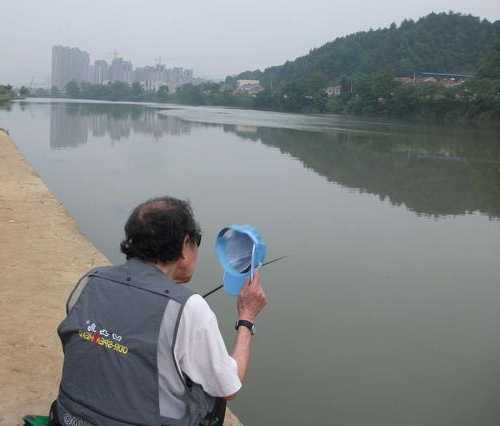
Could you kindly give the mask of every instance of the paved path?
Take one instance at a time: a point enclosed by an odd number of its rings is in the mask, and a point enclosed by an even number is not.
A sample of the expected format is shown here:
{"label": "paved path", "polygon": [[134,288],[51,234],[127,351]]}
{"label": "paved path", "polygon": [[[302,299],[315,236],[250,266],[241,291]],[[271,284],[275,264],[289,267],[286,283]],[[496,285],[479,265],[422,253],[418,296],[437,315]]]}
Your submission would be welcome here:
{"label": "paved path", "polygon": [[[102,265],[110,262],[80,232],[76,223],[20,154],[6,133],[0,130],[0,269],[1,273],[0,296],[0,425],[11,426],[21,424],[21,417],[26,414],[46,414],[51,401],[56,397],[62,362],[62,353],[56,331],[57,326],[63,318],[66,299],[73,285],[84,272],[95,265]],[[234,415],[226,416],[226,425],[238,425]]]}

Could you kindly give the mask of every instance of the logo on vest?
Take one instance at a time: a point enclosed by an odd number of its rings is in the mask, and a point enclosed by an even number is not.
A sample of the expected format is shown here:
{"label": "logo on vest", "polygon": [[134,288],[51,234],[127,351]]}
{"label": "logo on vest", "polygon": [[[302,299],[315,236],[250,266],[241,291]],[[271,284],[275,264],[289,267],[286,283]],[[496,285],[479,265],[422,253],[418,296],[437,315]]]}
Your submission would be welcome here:
{"label": "logo on vest", "polygon": [[107,330],[106,328],[98,329],[96,323],[88,320],[86,322],[87,325],[86,330],[79,330],[79,334],[80,338],[86,341],[106,348],[125,355],[128,353],[128,347],[118,342],[122,342],[122,336],[114,332]]}

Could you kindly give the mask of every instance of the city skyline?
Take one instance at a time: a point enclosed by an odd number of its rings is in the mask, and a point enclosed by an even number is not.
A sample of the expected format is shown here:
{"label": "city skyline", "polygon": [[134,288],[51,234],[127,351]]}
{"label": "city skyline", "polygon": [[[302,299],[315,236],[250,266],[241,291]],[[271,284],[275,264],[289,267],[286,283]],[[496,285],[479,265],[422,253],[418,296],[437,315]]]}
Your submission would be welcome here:
{"label": "city skyline", "polygon": [[158,57],[156,65],[149,65],[134,68],[132,61],[118,56],[114,52],[113,59],[109,64],[105,59],[95,59],[92,64],[89,53],[76,47],[56,45],[52,47],[52,62],[50,87],[54,87],[60,90],[64,90],[67,84],[72,81],[79,83],[86,82],[97,84],[104,84],[115,81],[120,81],[130,84],[138,81],[145,90],[153,91],[164,85],[168,86],[169,91],[173,92],[181,85],[193,82],[194,76],[193,70],[177,67],[167,68]]}

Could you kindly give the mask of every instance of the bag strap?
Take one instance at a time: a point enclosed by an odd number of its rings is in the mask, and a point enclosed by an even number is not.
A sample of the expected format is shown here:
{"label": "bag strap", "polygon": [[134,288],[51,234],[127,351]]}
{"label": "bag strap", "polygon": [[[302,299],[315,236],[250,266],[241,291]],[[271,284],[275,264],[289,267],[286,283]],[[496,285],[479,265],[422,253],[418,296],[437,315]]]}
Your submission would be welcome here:
{"label": "bag strap", "polygon": [[59,422],[58,418],[57,407],[57,400],[54,400],[51,405],[50,408],[49,413],[48,426],[62,426]]}

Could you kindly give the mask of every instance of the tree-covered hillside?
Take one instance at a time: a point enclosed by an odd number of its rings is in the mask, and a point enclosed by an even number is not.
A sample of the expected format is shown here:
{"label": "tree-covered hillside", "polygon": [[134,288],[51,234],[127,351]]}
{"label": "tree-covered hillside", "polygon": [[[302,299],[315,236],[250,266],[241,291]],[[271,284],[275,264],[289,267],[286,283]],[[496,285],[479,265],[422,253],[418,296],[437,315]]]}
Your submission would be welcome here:
{"label": "tree-covered hillside", "polygon": [[317,84],[338,81],[344,76],[385,72],[389,72],[395,75],[408,75],[414,72],[438,72],[475,74],[482,58],[492,47],[496,40],[500,40],[500,20],[494,23],[472,16],[450,12],[448,13],[432,13],[416,21],[406,20],[399,25],[393,24],[388,28],[360,32],[338,38],[312,51],[307,55],[281,65],[268,68],[264,71],[247,71],[235,77],[228,77],[229,82],[236,79],[258,79],[267,89],[272,84],[274,88],[296,81],[315,80]]}

